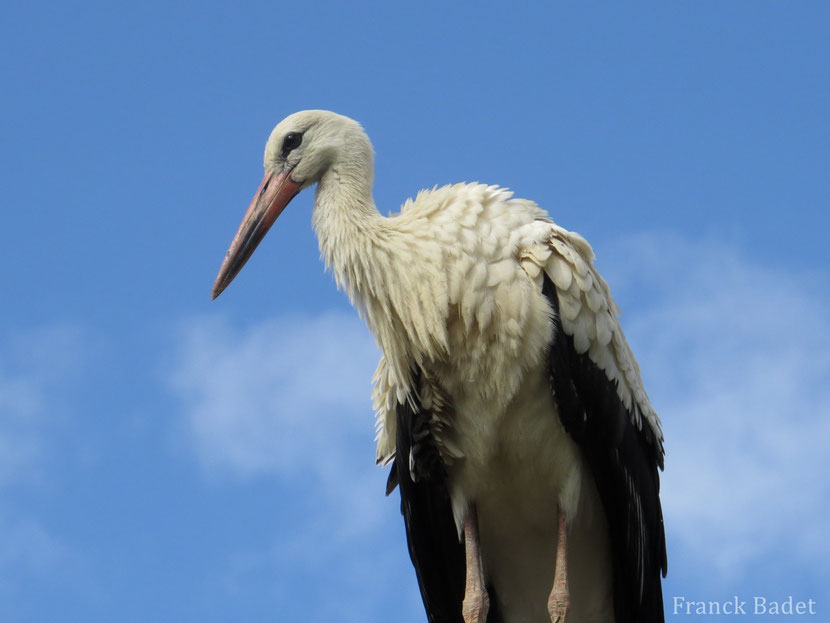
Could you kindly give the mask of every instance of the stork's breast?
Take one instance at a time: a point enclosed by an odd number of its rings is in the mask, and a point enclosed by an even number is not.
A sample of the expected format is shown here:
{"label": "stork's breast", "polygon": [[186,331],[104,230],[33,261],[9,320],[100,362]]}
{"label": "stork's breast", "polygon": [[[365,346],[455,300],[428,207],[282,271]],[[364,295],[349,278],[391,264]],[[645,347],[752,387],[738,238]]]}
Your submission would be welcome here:
{"label": "stork's breast", "polygon": [[450,281],[453,287],[449,297],[447,332],[449,347],[448,374],[459,392],[476,392],[480,398],[505,406],[515,394],[525,374],[540,365],[546,349],[551,330],[549,306],[533,282],[515,259],[500,259],[489,263],[480,258],[474,261],[467,259],[460,261]]}

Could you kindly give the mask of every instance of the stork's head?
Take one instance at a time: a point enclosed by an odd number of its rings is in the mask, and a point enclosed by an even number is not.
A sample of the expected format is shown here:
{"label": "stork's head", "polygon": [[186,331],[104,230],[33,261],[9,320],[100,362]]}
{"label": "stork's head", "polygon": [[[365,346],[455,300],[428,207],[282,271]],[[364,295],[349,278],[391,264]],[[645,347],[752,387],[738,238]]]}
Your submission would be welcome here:
{"label": "stork's head", "polygon": [[353,120],[329,111],[311,110],[296,113],[287,117],[274,128],[266,144],[264,159],[265,175],[230,246],[213,287],[212,298],[217,298],[239,272],[287,204],[302,190],[324,179],[327,173],[334,171],[347,178],[366,184],[371,188],[373,156],[371,143],[359,124]]}

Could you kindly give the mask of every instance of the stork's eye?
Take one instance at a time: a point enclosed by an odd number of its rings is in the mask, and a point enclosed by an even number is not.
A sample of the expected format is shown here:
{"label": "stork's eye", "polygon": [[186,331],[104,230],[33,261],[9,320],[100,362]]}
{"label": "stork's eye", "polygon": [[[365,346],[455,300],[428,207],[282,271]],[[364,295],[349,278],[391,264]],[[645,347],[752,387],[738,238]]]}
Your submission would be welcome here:
{"label": "stork's eye", "polygon": [[283,158],[287,157],[289,153],[300,145],[302,141],[302,133],[292,132],[286,135],[283,141],[281,153]]}

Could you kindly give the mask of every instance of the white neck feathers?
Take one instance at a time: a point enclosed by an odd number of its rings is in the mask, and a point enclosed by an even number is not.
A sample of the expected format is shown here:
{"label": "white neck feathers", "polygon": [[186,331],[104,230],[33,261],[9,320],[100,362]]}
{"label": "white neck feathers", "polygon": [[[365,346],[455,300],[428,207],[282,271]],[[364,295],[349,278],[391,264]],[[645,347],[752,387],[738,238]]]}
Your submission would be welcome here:
{"label": "white neck feathers", "polygon": [[[446,300],[446,285],[435,261],[439,248],[395,218],[385,218],[377,212],[371,193],[371,174],[362,178],[354,172],[333,167],[321,179],[317,188],[312,222],[326,267],[331,269],[339,288],[345,289],[351,301],[372,329],[379,344],[401,380],[409,378],[408,367],[446,352]],[[428,254],[434,257],[419,257],[416,250],[422,255]]]}

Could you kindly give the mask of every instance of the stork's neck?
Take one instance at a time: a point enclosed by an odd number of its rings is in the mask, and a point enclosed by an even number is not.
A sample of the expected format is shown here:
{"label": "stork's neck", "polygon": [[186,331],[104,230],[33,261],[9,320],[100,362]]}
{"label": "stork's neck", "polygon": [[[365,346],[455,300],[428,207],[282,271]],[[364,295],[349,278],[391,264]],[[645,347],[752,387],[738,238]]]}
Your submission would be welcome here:
{"label": "stork's neck", "polygon": [[386,219],[378,213],[372,195],[372,173],[360,175],[354,171],[333,166],[322,178],[317,187],[312,222],[326,266],[331,268],[339,287],[346,289],[353,302],[362,298],[362,287],[376,262],[377,242],[386,237],[382,233]]}
{"label": "stork's neck", "polygon": [[377,340],[401,382],[408,377],[411,362],[433,357],[447,349],[446,324],[447,291],[442,272],[435,270],[440,252],[435,245],[422,240],[415,251],[413,233],[400,227],[395,220],[378,214],[371,193],[371,178],[355,177],[333,168],[319,181],[312,220],[324,261],[332,270],[339,287],[344,288],[375,334]]}

